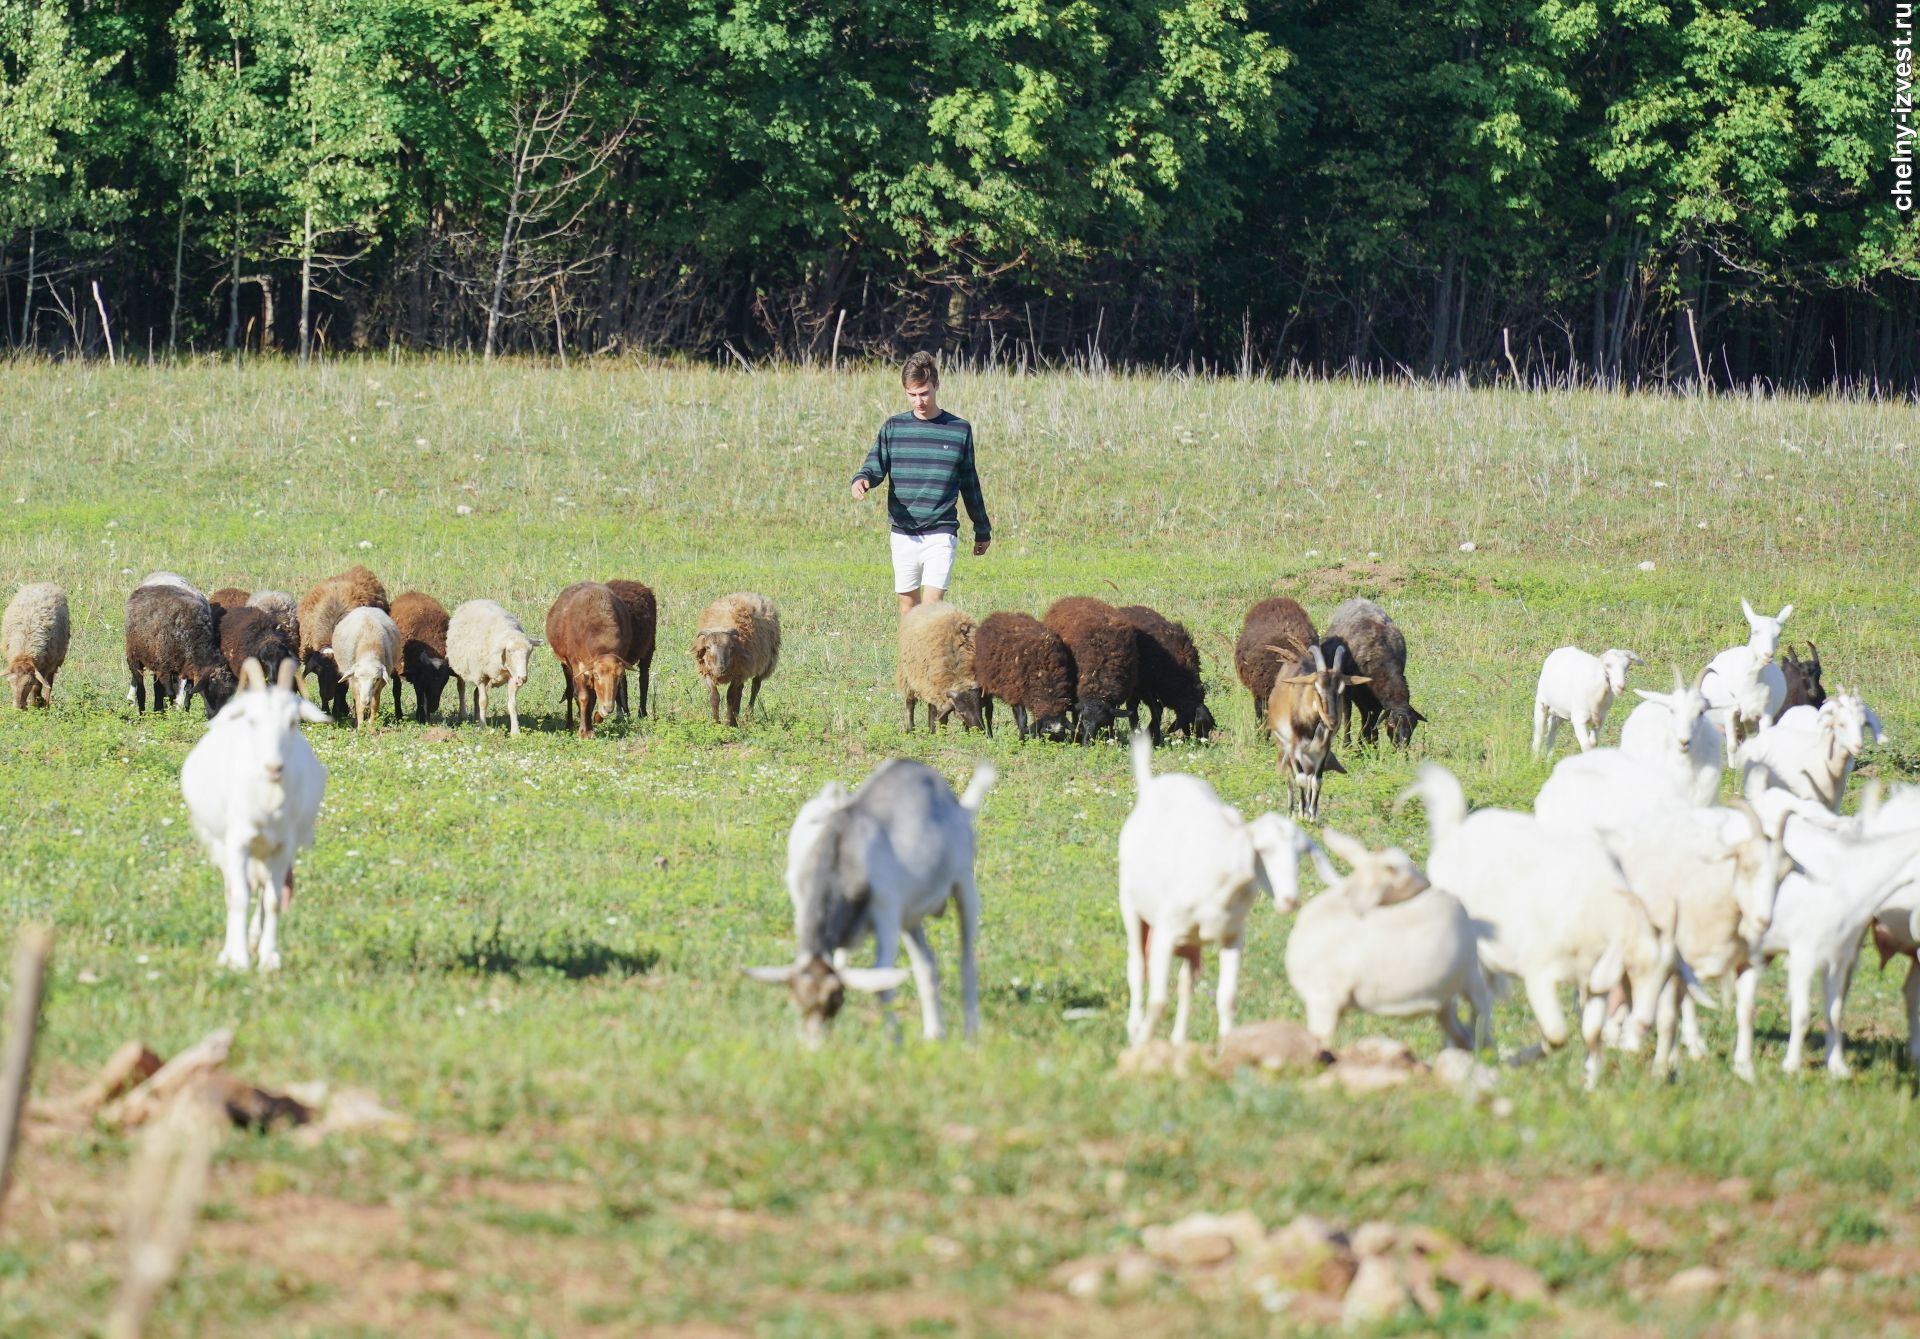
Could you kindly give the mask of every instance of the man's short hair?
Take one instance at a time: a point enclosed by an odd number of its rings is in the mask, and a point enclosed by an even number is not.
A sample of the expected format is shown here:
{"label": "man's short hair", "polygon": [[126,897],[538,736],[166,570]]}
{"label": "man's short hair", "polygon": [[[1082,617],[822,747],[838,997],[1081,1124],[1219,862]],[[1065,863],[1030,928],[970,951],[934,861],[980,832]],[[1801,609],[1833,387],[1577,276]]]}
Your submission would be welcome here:
{"label": "man's short hair", "polygon": [[914,352],[904,363],[901,373],[902,387],[911,387],[925,384],[938,385],[939,379],[937,366],[932,355],[924,350]]}

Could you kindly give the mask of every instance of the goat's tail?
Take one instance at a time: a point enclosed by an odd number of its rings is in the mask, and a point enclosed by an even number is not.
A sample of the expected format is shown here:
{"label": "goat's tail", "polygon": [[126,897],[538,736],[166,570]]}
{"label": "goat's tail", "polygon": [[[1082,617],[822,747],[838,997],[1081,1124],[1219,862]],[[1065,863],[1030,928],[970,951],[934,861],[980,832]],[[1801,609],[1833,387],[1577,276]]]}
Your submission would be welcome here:
{"label": "goat's tail", "polygon": [[1437,846],[1464,822],[1468,811],[1466,798],[1458,779],[1440,764],[1429,761],[1422,764],[1417,772],[1415,781],[1396,798],[1396,810],[1411,799],[1420,799],[1426,810],[1431,845]]}
{"label": "goat's tail", "polygon": [[981,760],[976,765],[965,790],[960,799],[961,806],[973,816],[977,817],[987,793],[997,781],[998,771],[990,761]]}
{"label": "goat's tail", "polygon": [[1137,793],[1142,795],[1153,778],[1151,763],[1153,744],[1147,731],[1135,730],[1131,734],[1130,747],[1131,764]]}

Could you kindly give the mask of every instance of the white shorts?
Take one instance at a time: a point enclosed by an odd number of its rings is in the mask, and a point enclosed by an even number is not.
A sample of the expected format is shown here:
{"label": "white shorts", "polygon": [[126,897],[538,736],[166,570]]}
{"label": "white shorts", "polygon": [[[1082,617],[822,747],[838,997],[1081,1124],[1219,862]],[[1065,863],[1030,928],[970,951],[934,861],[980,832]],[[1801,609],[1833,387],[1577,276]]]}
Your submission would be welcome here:
{"label": "white shorts", "polygon": [[897,594],[909,594],[925,586],[948,590],[958,546],[958,535],[937,533],[918,536],[890,533],[891,547]]}

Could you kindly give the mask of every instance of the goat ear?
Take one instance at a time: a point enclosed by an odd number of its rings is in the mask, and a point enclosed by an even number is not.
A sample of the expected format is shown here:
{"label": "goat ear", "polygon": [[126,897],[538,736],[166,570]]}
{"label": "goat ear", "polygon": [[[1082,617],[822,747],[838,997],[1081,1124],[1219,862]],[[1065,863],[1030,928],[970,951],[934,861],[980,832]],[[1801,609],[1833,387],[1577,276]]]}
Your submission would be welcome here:
{"label": "goat ear", "polygon": [[1745,617],[1751,624],[1757,617],[1749,601],[1743,597],[1741,601],[1741,606]]}
{"label": "goat ear", "polygon": [[239,678],[239,686],[241,690],[263,689],[265,685],[265,674],[261,663],[256,657],[248,656],[242,663]]}
{"label": "goat ear", "polygon": [[1347,679],[1348,686],[1356,686],[1369,684],[1371,681],[1371,676],[1352,676]]}
{"label": "goat ear", "polygon": [[331,717],[302,696],[299,706],[299,716],[301,720],[310,723],[321,724],[330,722]]}
{"label": "goat ear", "polygon": [[870,968],[848,967],[837,970],[837,974],[843,986],[849,989],[866,993],[880,993],[897,989],[909,979],[910,972],[904,968]]}
{"label": "goat ear", "polygon": [[1794,608],[1793,604],[1789,603],[1782,607],[1775,617],[1775,621],[1783,623],[1788,620]]}
{"label": "goat ear", "polygon": [[764,984],[775,985],[787,985],[798,970],[796,963],[778,967],[748,967],[742,969],[744,975],[753,980]]}
{"label": "goat ear", "polygon": [[1347,773],[1347,769],[1342,765],[1334,754],[1329,750],[1324,757],[1323,770],[1343,775]]}

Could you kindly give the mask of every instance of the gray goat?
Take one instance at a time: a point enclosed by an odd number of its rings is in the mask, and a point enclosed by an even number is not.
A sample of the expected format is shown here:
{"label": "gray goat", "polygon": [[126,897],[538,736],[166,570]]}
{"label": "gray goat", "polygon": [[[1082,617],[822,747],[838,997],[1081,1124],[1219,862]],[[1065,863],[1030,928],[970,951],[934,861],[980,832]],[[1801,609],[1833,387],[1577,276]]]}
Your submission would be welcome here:
{"label": "gray goat", "polygon": [[[805,1044],[820,1046],[849,989],[880,994],[885,1004],[909,974],[894,966],[904,936],[928,1040],[944,1036],[938,992],[939,974],[923,923],[957,902],[966,1035],[971,1040],[978,1032],[978,987],[976,957],[980,904],[973,873],[975,849],[974,819],[997,774],[990,762],[978,763],[964,795],[957,800],[947,782],[928,765],[896,758],[880,764],[851,796],[833,783],[802,808],[789,842],[788,888],[794,911],[797,954],[791,965],[744,969],[754,981],[789,987]],[[844,953],[870,934],[875,941],[875,967],[864,969],[844,966]]]}

